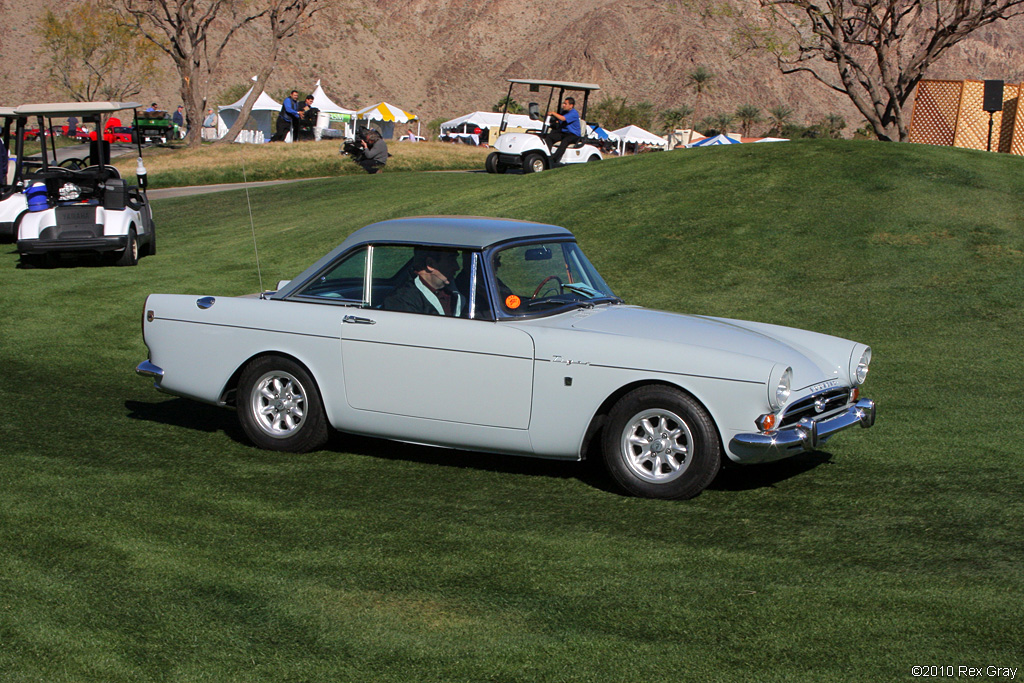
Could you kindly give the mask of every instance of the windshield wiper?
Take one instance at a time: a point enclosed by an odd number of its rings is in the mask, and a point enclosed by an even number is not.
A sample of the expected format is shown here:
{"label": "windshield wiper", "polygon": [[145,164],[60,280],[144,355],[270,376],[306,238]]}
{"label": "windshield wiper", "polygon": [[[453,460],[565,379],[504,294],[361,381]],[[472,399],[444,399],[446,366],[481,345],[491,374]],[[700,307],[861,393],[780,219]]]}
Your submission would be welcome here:
{"label": "windshield wiper", "polygon": [[550,298],[534,300],[529,302],[526,306],[531,307],[546,304],[553,304],[558,305],[575,304],[580,307],[591,308],[595,305],[589,301],[584,301],[562,295],[558,295]]}

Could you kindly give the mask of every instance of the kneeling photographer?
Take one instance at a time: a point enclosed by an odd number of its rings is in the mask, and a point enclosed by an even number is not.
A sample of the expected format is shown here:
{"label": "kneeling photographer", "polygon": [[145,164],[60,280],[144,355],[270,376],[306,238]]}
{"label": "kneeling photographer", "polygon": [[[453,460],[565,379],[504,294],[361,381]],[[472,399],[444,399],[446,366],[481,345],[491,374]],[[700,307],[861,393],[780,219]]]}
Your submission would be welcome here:
{"label": "kneeling photographer", "polygon": [[373,174],[383,169],[389,156],[387,146],[377,131],[371,129],[357,133],[356,141],[344,143],[341,152],[352,157],[354,161],[369,173]]}

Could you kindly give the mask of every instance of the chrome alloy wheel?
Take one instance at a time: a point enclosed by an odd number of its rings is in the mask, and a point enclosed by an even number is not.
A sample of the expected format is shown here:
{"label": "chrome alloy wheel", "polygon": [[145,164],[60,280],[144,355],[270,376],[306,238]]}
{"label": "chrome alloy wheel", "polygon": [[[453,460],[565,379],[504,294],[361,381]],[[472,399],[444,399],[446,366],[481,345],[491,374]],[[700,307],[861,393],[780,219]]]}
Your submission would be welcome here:
{"label": "chrome alloy wheel", "polygon": [[256,381],[250,394],[249,408],[256,424],[266,434],[274,438],[286,438],[296,433],[304,422],[306,410],[306,391],[298,380],[291,374],[279,370],[266,373]]}
{"label": "chrome alloy wheel", "polygon": [[688,425],[675,413],[662,409],[649,409],[636,414],[627,423],[621,435],[621,449],[627,467],[639,478],[648,482],[662,484],[675,480],[684,474],[692,462],[691,453],[693,438]]}

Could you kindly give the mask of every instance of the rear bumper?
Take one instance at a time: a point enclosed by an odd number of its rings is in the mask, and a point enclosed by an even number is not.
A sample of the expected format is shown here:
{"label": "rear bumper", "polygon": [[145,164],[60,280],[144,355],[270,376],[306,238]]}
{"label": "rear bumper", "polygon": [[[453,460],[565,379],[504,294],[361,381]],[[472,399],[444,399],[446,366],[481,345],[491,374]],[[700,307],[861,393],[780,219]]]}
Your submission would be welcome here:
{"label": "rear bumper", "polygon": [[154,388],[160,391],[163,391],[161,384],[164,374],[164,370],[152,363],[147,359],[139,364],[136,368],[136,373],[141,376],[154,379]]}
{"label": "rear bumper", "polygon": [[835,433],[859,424],[862,428],[870,428],[875,423],[876,407],[872,399],[862,399],[839,413],[819,420],[803,419],[797,424],[773,432],[736,434],[730,442],[730,450],[739,456],[743,461],[758,462],[773,460],[803,452],[815,450]]}
{"label": "rear bumper", "polygon": [[101,252],[118,251],[126,248],[128,240],[128,235],[85,238],[67,238],[46,240],[40,239],[17,240],[17,248],[20,253],[27,254],[39,254],[55,252],[80,252],[84,251]]}

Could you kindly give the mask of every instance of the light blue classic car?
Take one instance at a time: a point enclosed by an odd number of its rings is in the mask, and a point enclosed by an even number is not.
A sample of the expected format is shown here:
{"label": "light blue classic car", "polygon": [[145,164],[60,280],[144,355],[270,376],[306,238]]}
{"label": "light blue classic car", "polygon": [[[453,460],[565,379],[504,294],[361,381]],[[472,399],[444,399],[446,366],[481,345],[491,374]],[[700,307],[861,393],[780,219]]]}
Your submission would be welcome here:
{"label": "light blue classic car", "polygon": [[766,462],[815,449],[837,432],[853,425],[873,426],[875,402],[860,396],[872,350],[861,343],[788,327],[650,310],[622,303],[594,269],[568,230],[552,225],[474,217],[423,217],[383,221],[360,229],[301,274],[274,291],[242,298],[154,294],[145,301],[143,330],[150,357],[136,368],[163,392],[236,408],[244,433],[260,448],[305,452],[323,446],[330,427],[350,433],[476,451],[576,460],[598,445],[610,475],[624,490],[639,496],[676,499],[694,497],[711,483],[726,458],[737,463]]}

